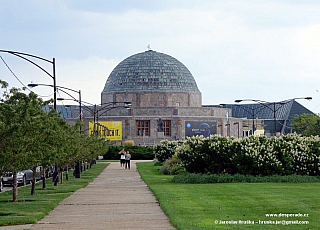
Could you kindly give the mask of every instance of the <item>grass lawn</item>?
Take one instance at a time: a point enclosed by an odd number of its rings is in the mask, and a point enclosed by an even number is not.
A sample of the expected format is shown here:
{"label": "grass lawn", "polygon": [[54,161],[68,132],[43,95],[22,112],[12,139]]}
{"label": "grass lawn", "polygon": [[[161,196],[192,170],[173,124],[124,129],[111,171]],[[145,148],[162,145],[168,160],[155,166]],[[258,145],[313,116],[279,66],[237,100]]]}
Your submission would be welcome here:
{"label": "grass lawn", "polygon": [[[172,176],[163,175],[157,171],[161,166],[154,166],[153,162],[148,163],[138,163],[138,169],[143,179],[148,185],[159,201],[162,208],[169,217],[172,224],[180,230],[213,229],[314,229],[312,230],[320,229],[320,183],[235,183],[213,184],[178,184],[171,182]],[[266,217],[266,214],[281,214],[304,214],[309,215],[304,217]],[[268,222],[262,224],[261,221],[279,221],[279,224],[267,224]],[[292,221],[308,221],[308,224],[293,224]],[[255,224],[240,224],[240,221],[252,222]],[[234,221],[233,224],[227,223],[222,221]]]}
{"label": "grass lawn", "polygon": [[18,188],[18,198],[19,202],[12,202],[12,190],[0,193],[0,226],[11,225],[29,224],[34,223],[46,216],[46,215],[58,205],[58,203],[70,195],[75,191],[83,187],[84,187],[100,174],[106,168],[108,164],[104,163],[98,163],[93,165],[91,169],[85,171],[81,174],[81,178],[74,178],[71,171],[68,181],[64,180],[62,185],[60,183],[56,186],[54,186],[50,177],[47,181],[47,189],[42,191],[42,182],[36,183],[36,191],[34,196],[30,196],[31,187],[30,185]]}

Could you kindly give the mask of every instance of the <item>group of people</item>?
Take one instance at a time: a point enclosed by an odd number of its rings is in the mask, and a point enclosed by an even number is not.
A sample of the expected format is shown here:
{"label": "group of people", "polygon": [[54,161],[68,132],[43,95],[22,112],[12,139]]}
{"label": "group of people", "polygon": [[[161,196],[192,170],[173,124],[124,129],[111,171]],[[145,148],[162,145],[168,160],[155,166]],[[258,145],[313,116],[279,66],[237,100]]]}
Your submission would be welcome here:
{"label": "group of people", "polygon": [[121,169],[128,169],[126,168],[130,169],[130,163],[131,155],[129,151],[125,151],[124,147],[119,153],[120,155],[120,165]]}

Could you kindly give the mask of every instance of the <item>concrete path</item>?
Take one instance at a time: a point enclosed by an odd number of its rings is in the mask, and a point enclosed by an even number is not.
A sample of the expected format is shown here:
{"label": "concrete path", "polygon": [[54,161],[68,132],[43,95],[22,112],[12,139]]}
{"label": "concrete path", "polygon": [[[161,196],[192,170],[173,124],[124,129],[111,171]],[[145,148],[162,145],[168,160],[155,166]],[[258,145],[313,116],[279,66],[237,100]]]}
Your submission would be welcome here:
{"label": "concrete path", "polygon": [[[109,229],[115,230],[119,229],[124,230],[128,229],[137,230],[174,230],[175,228],[171,226],[167,217],[160,208],[159,204],[147,186],[142,180],[139,174],[136,170],[136,161],[131,161],[131,170],[120,169],[120,164],[117,162],[113,162],[91,183],[87,187],[80,189],[70,196],[62,201],[50,214],[35,224],[20,226],[23,229],[39,230],[62,229],[70,230],[75,229],[79,230],[84,229],[104,230]],[[15,230],[20,228],[11,228]]]}

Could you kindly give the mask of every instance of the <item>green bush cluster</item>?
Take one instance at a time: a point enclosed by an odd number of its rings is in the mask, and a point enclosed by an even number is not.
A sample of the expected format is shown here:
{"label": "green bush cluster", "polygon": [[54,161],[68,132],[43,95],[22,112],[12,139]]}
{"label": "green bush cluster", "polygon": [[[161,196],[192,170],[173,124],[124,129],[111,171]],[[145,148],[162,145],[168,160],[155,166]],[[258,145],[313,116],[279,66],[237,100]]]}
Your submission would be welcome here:
{"label": "green bush cluster", "polygon": [[159,171],[164,174],[169,175],[176,175],[181,173],[185,173],[186,172],[184,167],[181,164],[181,160],[176,157],[172,157],[172,158],[167,159],[163,164]]}
{"label": "green bush cluster", "polygon": [[236,175],[224,174],[219,175],[217,174],[206,174],[186,173],[182,173],[184,174],[179,174],[173,177],[172,181],[176,183],[204,184],[209,183],[263,183],[267,182],[278,183],[305,183],[320,182],[320,176],[293,175],[282,176],[278,175],[268,176],[258,176],[248,175],[234,174]]}
{"label": "green bush cluster", "polygon": [[152,147],[144,146],[138,146],[126,145],[118,146],[109,146],[108,151],[103,155],[103,159],[108,160],[119,160],[120,158],[119,154],[118,154],[120,150],[124,148],[125,150],[130,152],[131,156],[131,160],[153,160],[154,158],[153,148]]}
{"label": "green bush cluster", "polygon": [[172,157],[177,151],[177,147],[178,147],[184,142],[182,141],[176,141],[162,140],[161,142],[153,147],[154,155],[157,160],[161,162],[165,162],[167,159],[172,158]]}
{"label": "green bush cluster", "polygon": [[183,165],[188,172],[195,173],[227,173],[227,169],[233,170],[233,165],[232,158],[233,152],[232,147],[236,141],[236,139],[230,138],[226,138],[218,136],[210,136],[209,138],[205,138],[202,136],[195,136],[197,137],[188,138],[178,149],[178,156],[181,160]]}
{"label": "green bush cluster", "polygon": [[[320,159],[320,140],[319,136],[303,137],[299,135],[290,134],[279,138],[268,138],[264,136],[251,136],[243,139],[229,138],[217,136],[211,136],[207,138],[200,136],[192,137],[178,144],[167,141],[166,142],[154,147],[155,151],[159,150],[161,152],[156,152],[156,156],[168,156],[176,150],[178,158],[181,160],[181,165],[185,168],[187,172],[194,173],[226,174],[259,175],[290,175],[294,174],[299,175],[320,175],[320,169],[319,165]],[[165,150],[165,146],[169,146],[169,150]]]}

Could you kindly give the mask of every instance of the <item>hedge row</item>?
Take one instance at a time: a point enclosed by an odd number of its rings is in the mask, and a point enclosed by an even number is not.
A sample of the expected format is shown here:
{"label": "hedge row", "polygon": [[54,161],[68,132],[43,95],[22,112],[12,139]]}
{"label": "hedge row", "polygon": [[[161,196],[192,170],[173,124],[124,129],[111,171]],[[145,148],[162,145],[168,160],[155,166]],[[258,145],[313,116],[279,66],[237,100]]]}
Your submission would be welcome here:
{"label": "hedge row", "polygon": [[[186,170],[191,173],[202,173],[223,174],[227,173],[232,175],[236,174],[251,175],[290,175],[294,174],[301,175],[320,175],[320,169],[319,165],[320,159],[320,139],[318,136],[308,137],[304,137],[297,135],[290,134],[279,138],[268,138],[264,136],[251,136],[243,139],[229,138],[217,136],[211,136],[207,138],[200,136],[189,138],[180,144],[176,142],[172,144],[167,141],[160,143],[159,146],[155,146],[154,149],[157,158],[171,156],[176,153]],[[175,148],[170,148],[167,152],[163,150],[159,152],[157,150],[167,146],[172,146],[175,145]],[[166,155],[162,155],[164,152]]]}
{"label": "hedge row", "polygon": [[153,150],[152,147],[144,146],[138,146],[127,145],[123,146],[109,146],[108,151],[103,155],[103,159],[108,160],[119,160],[120,158],[119,154],[118,154],[121,149],[123,148],[127,151],[129,151],[131,155],[131,160],[153,160],[154,158]]}
{"label": "hedge row", "polygon": [[263,176],[243,175],[237,174],[233,175],[227,174],[223,174],[219,175],[215,174],[204,174],[188,173],[184,173],[175,176],[172,180],[172,182],[179,183],[203,184],[210,183],[264,183],[268,182],[273,183],[307,183],[320,182],[320,176],[293,175],[282,176],[278,175],[268,176]]}

